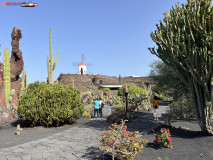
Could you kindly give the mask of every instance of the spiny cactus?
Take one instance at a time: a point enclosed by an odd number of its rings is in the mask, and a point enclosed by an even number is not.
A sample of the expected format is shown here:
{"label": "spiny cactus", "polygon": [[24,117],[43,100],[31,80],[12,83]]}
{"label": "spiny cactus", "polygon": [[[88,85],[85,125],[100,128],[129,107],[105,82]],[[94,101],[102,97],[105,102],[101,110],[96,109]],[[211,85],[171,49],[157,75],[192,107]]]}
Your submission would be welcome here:
{"label": "spiny cactus", "polygon": [[26,72],[27,71],[23,70],[21,76],[21,83],[22,85],[20,94],[21,96],[22,92],[24,92],[26,90],[27,86],[27,77]]}
{"label": "spiny cactus", "polygon": [[177,75],[190,89],[194,100],[194,104],[192,104],[195,108],[199,124],[202,130],[209,133],[213,135],[213,66],[213,13],[212,0],[187,0],[187,5],[181,4],[183,5],[178,4],[170,10],[170,14],[167,12],[164,13],[165,17],[163,20],[164,22],[160,21],[160,25],[156,25],[158,29],[151,33],[151,37],[154,42],[156,42],[158,48],[155,51],[155,48],[149,48],[150,52],[154,54],[160,58],[163,62],[174,69]]}
{"label": "spiny cactus", "polygon": [[4,79],[4,83],[5,97],[7,106],[10,110],[9,100],[10,88],[10,61],[9,54],[9,50],[6,48],[4,51],[3,67],[3,75],[4,73],[3,77]]}
{"label": "spiny cactus", "polygon": [[53,65],[53,58],[52,43],[52,31],[50,27],[49,36],[49,43],[50,55],[50,60],[48,55],[47,57],[47,61],[48,77],[48,82],[49,84],[53,84],[54,82],[54,70],[56,66],[59,54],[59,52],[57,52],[57,56],[55,61]]}
{"label": "spiny cactus", "polygon": [[144,107],[144,108],[148,110],[151,106],[152,92],[152,85],[151,84],[147,87],[143,82],[142,80],[141,84],[142,83],[143,88],[146,92],[146,98],[142,103]]}
{"label": "spiny cactus", "polygon": [[12,95],[13,97],[15,93],[15,89],[13,89],[10,91],[9,100],[9,105],[12,101]]}

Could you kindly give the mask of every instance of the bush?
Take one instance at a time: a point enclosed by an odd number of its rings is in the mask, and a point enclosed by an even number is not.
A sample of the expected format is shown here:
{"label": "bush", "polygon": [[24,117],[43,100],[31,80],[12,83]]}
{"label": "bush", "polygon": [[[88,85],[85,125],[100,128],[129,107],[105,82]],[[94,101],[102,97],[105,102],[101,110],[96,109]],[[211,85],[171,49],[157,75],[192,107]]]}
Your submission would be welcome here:
{"label": "bush", "polygon": [[170,135],[171,137],[169,129],[161,128],[161,135],[155,134],[155,138],[156,137],[153,142],[154,142],[157,147],[163,147],[172,148],[171,140]]}
{"label": "bush", "polygon": [[112,101],[113,105],[116,105],[121,104],[121,100],[122,101],[120,97],[115,97],[117,98],[113,99],[113,103]]}
{"label": "bush", "polygon": [[100,139],[96,139],[101,143],[101,150],[104,150],[104,152],[109,153],[113,156],[113,155],[119,159],[126,160],[133,160],[142,150],[144,146],[144,145],[148,143],[148,141],[149,140],[145,139],[138,138],[138,131],[132,132],[127,131],[127,127],[124,123],[123,120],[121,125],[113,124],[108,128],[110,129],[106,131],[101,134],[102,138]]}
{"label": "bush", "polygon": [[80,91],[71,85],[59,85],[61,84],[48,85],[44,82],[35,81],[37,82],[29,84],[26,91],[19,97],[18,102],[18,107],[17,112],[20,118],[24,121],[32,126],[38,125],[47,126],[57,126],[61,124],[67,123],[69,124],[74,123],[76,119],[80,118],[84,110],[84,106],[85,105],[81,104]]}
{"label": "bush", "polygon": [[[138,110],[138,106],[142,105],[147,99],[149,102],[151,92],[151,88],[149,87],[148,89],[142,82],[142,84],[144,88],[141,88],[136,85],[132,83],[125,83],[120,89],[119,87],[118,95],[123,96],[124,96],[123,92],[123,88],[126,88],[126,86],[129,90],[128,99],[129,105],[130,103],[130,109],[131,107],[133,111],[135,109],[137,108]],[[125,104],[125,97],[123,100]]]}
{"label": "bush", "polygon": [[83,110],[88,111],[90,112],[94,110],[94,104],[88,104],[86,106],[85,104],[85,109]]}
{"label": "bush", "polygon": [[102,90],[108,92],[112,91],[108,88],[104,88],[100,90]]}
{"label": "bush", "polygon": [[168,113],[172,116],[170,117],[177,118],[195,118],[196,116],[195,117],[195,112],[193,106],[193,102],[190,96],[191,95],[183,95],[182,97],[175,101],[170,104],[169,103],[169,108]]}
{"label": "bush", "polygon": [[147,91],[145,89],[141,88],[136,85],[132,83],[126,83],[121,87],[119,88],[118,92],[118,96],[124,96],[123,89],[124,88],[126,88],[126,86],[129,90],[129,95],[136,95],[134,94],[146,95],[147,93]]}
{"label": "bush", "polygon": [[116,105],[112,108],[117,109],[124,110],[125,112],[125,108],[122,104],[118,104]]}
{"label": "bush", "polygon": [[88,117],[91,118],[91,114],[90,111],[84,111],[82,116],[84,117]]}

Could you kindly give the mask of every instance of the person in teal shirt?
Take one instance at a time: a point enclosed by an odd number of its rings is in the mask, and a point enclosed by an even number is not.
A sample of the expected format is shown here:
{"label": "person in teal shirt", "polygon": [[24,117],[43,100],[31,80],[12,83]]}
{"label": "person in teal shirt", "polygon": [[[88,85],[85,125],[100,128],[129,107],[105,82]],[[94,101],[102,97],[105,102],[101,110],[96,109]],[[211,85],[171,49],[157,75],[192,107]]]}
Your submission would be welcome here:
{"label": "person in teal shirt", "polygon": [[94,119],[97,112],[97,116],[99,119],[99,113],[100,103],[97,98],[96,101],[93,101],[94,105]]}

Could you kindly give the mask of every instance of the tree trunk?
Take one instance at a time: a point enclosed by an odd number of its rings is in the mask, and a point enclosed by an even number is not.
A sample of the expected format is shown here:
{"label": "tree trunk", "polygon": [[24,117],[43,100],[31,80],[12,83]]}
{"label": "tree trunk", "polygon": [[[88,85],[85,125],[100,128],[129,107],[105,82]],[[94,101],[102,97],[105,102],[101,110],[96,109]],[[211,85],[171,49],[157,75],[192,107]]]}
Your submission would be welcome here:
{"label": "tree trunk", "polygon": [[[213,99],[213,98],[212,94],[210,98],[208,97],[204,88],[204,87],[199,84],[192,79],[190,81],[190,86],[192,95],[194,102],[195,109],[197,117],[198,124],[200,125],[201,130],[210,134],[213,135],[213,104],[211,99]],[[211,86],[212,89],[211,90],[213,89]]]}

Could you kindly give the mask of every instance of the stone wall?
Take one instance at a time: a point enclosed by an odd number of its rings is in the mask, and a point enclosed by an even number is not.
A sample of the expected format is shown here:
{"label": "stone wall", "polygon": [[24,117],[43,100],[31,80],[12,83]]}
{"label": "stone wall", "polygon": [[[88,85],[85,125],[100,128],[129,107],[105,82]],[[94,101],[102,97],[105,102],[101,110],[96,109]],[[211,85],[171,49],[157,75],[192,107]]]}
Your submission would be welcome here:
{"label": "stone wall", "polygon": [[142,82],[148,86],[150,83],[150,78],[148,77],[123,77],[121,78],[122,84],[125,83],[133,83],[140,87],[142,87]]}
{"label": "stone wall", "polygon": [[[89,91],[96,92],[98,89],[98,87],[93,85],[93,83],[92,81],[95,75],[83,74],[60,74],[60,75],[57,80],[61,84],[73,84],[73,80],[74,82],[75,87],[79,89],[84,92]],[[114,85],[126,83],[133,83],[139,86],[140,87],[142,87],[142,80],[145,84],[149,84],[150,82],[149,77],[121,77],[121,83],[119,83],[119,77],[115,77],[103,75],[101,75],[103,80],[103,83],[101,84],[109,84]]]}

